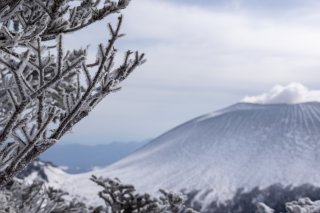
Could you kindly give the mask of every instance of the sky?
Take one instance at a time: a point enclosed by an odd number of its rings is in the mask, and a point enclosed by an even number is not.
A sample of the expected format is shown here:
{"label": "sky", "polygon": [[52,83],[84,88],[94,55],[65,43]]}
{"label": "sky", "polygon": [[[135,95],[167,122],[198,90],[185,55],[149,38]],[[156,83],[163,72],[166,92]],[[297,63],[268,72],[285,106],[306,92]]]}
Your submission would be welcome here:
{"label": "sky", "polygon": [[[122,85],[122,90],[107,97],[88,117],[81,121],[71,134],[64,137],[61,142],[68,143],[100,144],[116,141],[139,141],[154,138],[176,126],[193,118],[228,106],[243,100],[260,103],[265,103],[286,100],[293,103],[309,100],[320,100],[317,96],[320,85],[320,2],[315,0],[158,0],[132,0],[128,8],[124,10],[124,24],[122,30],[126,35],[117,45],[120,54],[118,60],[122,60],[122,53],[128,49],[144,52],[148,61],[136,70]],[[89,27],[76,34],[72,34],[65,39],[66,48],[76,48],[90,44],[90,58],[94,59],[96,47],[101,42],[106,43],[108,39],[107,23],[114,20],[116,15]]]}

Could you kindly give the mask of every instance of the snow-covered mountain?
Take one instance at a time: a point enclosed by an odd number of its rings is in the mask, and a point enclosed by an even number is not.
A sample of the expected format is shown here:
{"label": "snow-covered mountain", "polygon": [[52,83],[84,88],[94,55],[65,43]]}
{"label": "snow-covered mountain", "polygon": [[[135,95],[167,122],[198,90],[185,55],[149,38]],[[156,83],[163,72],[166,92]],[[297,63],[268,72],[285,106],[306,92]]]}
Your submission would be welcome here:
{"label": "snow-covered mountain", "polygon": [[42,161],[38,159],[37,159],[26,167],[24,170],[17,175],[17,178],[20,179],[24,180],[26,183],[30,183],[36,179],[43,181],[51,186],[55,188],[61,188],[61,184],[65,178],[66,179],[71,175],[64,172],[63,169],[55,165],[50,162]]}
{"label": "snow-covered mountain", "polygon": [[208,195],[198,199],[204,202],[216,199],[222,200],[231,198],[238,188],[244,188],[249,190],[257,186],[266,187],[275,183],[298,185],[308,183],[320,186],[320,103],[315,102],[291,105],[283,104],[265,105],[240,103],[219,111],[196,118],[173,129],[157,138],[139,150],[127,157],[108,167],[89,173],[71,176],[61,181],[61,186],[69,192],[84,195],[90,199],[99,189],[88,180],[91,174],[107,177],[117,177],[126,183],[132,183],[141,191],[154,192],[161,188],[178,191],[184,189],[188,191],[199,190]]}

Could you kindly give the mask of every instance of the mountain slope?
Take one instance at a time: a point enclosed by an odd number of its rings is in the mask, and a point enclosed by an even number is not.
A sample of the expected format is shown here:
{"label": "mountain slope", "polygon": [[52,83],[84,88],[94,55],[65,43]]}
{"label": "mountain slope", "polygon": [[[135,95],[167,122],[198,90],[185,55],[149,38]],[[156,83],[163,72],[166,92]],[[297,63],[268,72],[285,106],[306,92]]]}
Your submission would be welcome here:
{"label": "mountain slope", "polygon": [[45,162],[38,159],[37,159],[30,164],[21,172],[16,176],[19,179],[23,180],[27,183],[31,183],[35,180],[40,180],[46,183],[55,188],[61,188],[61,186],[64,180],[69,178],[71,175],[66,173],[60,168],[50,162]]}
{"label": "mountain slope", "polygon": [[[194,119],[162,135],[131,155],[108,167],[94,172],[98,176],[118,177],[124,182],[134,184],[138,190],[152,192],[162,188],[177,190],[185,189],[187,191],[200,190],[208,196],[197,198],[205,202],[217,198],[221,200],[231,198],[238,188],[252,189],[257,186],[264,187],[277,183],[299,185],[305,183],[311,183],[320,187],[320,102],[291,105],[282,104],[270,105],[246,104],[237,104],[223,110]],[[63,185],[67,188],[74,187],[80,183],[82,187],[78,192],[83,195],[89,192],[92,186],[85,181],[92,173],[87,173],[69,178]]]}

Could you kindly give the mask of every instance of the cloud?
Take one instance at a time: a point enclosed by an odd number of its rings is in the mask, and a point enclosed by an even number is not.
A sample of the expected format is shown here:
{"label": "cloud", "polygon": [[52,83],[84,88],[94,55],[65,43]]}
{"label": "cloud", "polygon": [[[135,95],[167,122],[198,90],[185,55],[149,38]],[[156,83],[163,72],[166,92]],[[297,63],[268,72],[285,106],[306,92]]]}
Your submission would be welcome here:
{"label": "cloud", "polygon": [[248,96],[243,99],[242,98],[242,102],[252,103],[267,104],[280,104],[278,103],[294,104],[308,102],[319,102],[320,100],[320,90],[311,90],[299,83],[291,83],[285,86],[279,85],[274,86],[271,90],[266,93],[256,96]]}
{"label": "cloud", "polygon": [[[188,0],[189,4],[184,0],[140,0],[131,2],[130,6],[124,11],[124,24],[122,30],[127,35],[116,44],[119,53],[128,49],[141,51],[146,53],[147,63],[135,71],[123,84],[123,90],[106,98],[93,112],[74,129],[75,134],[66,140],[71,141],[88,141],[137,140],[154,137],[167,130],[187,120],[204,113],[226,107],[238,101],[247,94],[259,94],[265,88],[269,88],[277,83],[282,84],[289,82],[300,82],[308,86],[317,88],[320,65],[320,22],[319,7],[310,7],[306,10],[301,6],[288,8],[284,5],[280,13],[274,14],[274,10],[270,8],[270,14],[253,9],[247,5],[246,0],[240,0],[239,9],[203,4],[210,1],[200,1]],[[64,41],[71,48],[91,44],[90,51],[92,62],[96,54],[95,48],[98,43],[106,43],[108,38],[106,24],[111,19],[102,21],[83,30],[81,34],[72,34]],[[310,1],[293,0],[305,5],[311,5]],[[261,1],[248,0],[252,3],[256,1],[259,7]],[[224,0],[217,0],[209,2],[219,1],[223,5]],[[237,4],[238,0],[228,0]],[[269,0],[275,3],[280,1]]]}
{"label": "cloud", "polygon": [[[210,87],[213,83],[233,86],[236,82],[238,86],[249,84],[273,84],[277,82],[300,81],[304,83],[314,81],[311,73],[320,67],[320,30],[318,26],[320,17],[312,16],[313,12],[300,14],[299,16],[285,16],[274,18],[270,16],[262,17],[248,12],[221,10],[217,10],[210,8],[172,4],[171,3],[152,0],[140,0],[133,3],[126,13],[125,31],[127,32],[128,43],[138,44],[134,47],[147,53],[148,62],[143,68],[143,82],[157,81],[163,85],[167,83],[179,85],[204,85]],[[312,27],[310,23],[316,23]]]}

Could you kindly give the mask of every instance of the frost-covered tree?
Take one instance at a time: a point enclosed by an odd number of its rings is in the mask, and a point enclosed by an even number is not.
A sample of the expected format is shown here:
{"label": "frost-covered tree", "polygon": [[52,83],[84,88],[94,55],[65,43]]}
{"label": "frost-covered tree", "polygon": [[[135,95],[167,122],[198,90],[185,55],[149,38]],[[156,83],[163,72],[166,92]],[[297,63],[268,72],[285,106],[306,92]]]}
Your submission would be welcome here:
{"label": "frost-covered tree", "polygon": [[0,2],[0,187],[7,183],[30,162],[54,144],[76,124],[82,119],[106,96],[111,93],[119,90],[119,84],[131,74],[134,69],[145,61],[144,55],[137,52],[126,51],[123,62],[115,68],[114,63],[117,51],[115,44],[117,40],[124,35],[120,30],[123,19],[120,15],[115,26],[108,25],[110,36],[106,45],[100,44],[97,49],[96,61],[88,62],[87,49],[65,50],[63,42],[64,35],[75,32],[96,22],[113,13],[119,12],[128,5],[129,0],[108,0],[104,1],[94,0],[6,0]]}
{"label": "frost-covered tree", "polygon": [[129,185],[121,183],[120,179],[99,178],[92,176],[91,180],[98,184],[99,186],[103,187],[103,191],[99,192],[99,196],[103,199],[105,203],[105,207],[98,207],[94,213],[198,213],[191,208],[186,208],[184,204],[185,200],[184,196],[180,193],[176,193],[168,192],[164,190],[160,190],[161,195],[158,199],[148,194],[141,194],[137,193],[133,185]]}
{"label": "frost-covered tree", "polygon": [[0,191],[0,213],[31,213],[29,212],[36,213],[198,213],[195,211],[184,206],[185,197],[180,193],[169,193],[161,190],[162,196],[159,198],[155,198],[150,195],[146,194],[141,195],[137,193],[132,185],[127,185],[122,183],[117,179],[109,179],[97,178],[93,176],[91,180],[103,187],[103,190],[99,192],[99,196],[105,201],[105,205],[96,207],[87,205],[86,204],[75,199],[71,200],[65,192],[48,187],[41,181],[34,181],[30,186],[20,181],[15,180],[11,185],[7,185],[6,188]]}
{"label": "frost-covered tree", "polygon": [[29,185],[16,181],[10,186],[5,189],[0,191],[0,213],[17,213],[15,212],[24,213],[83,213],[87,212],[87,208],[85,204],[76,200],[68,201],[63,197],[67,194],[61,190],[57,190],[50,187],[46,187],[43,182],[37,181]]}

